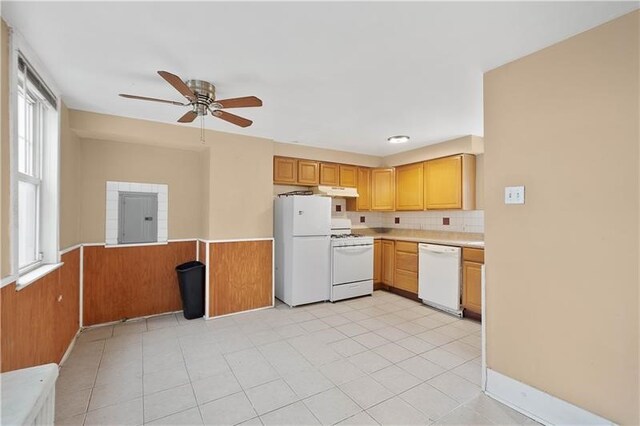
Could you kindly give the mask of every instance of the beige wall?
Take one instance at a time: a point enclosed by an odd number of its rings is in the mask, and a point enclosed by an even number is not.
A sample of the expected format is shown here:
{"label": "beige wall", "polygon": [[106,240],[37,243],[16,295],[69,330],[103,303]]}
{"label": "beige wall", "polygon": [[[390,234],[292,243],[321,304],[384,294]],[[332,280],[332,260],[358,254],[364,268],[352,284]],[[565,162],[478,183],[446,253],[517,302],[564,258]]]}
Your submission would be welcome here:
{"label": "beige wall", "polygon": [[290,144],[274,142],[273,154],[276,155],[310,159],[321,161],[342,163],[345,164],[351,164],[369,167],[380,167],[383,163],[383,157],[333,150],[319,148],[297,144]]}
{"label": "beige wall", "polygon": [[0,270],[0,277],[5,277],[11,275],[11,256],[10,229],[10,161],[9,104],[9,31],[5,22],[0,19],[0,192]]}
{"label": "beige wall", "polygon": [[[633,13],[484,74],[485,124],[485,177],[487,312],[487,351],[488,367],[615,422],[625,424],[639,424],[639,271],[639,104],[639,12]],[[511,185],[526,185],[526,205],[505,206],[503,202],[503,187]]]}
{"label": "beige wall", "polygon": [[269,237],[273,236],[272,168],[273,147],[271,141],[265,139],[236,136],[213,141],[210,146],[209,217],[209,239],[223,239]]}
{"label": "beige wall", "polygon": [[201,199],[203,180],[201,153],[196,151],[110,141],[81,139],[81,175],[82,181],[80,186],[81,212],[80,222],[82,243],[105,242],[105,225],[106,181],[120,181],[146,183],[169,184],[169,239],[192,238],[200,236],[202,219]]}
{"label": "beige wall", "polygon": [[[310,147],[294,144],[278,143],[268,139],[207,130],[204,145],[200,142],[199,135],[193,127],[167,124],[75,110],[71,110],[69,120],[72,128],[81,138],[83,147],[82,162],[87,163],[87,142],[92,141],[91,150],[107,150],[108,146],[136,148],[142,152],[146,150],[181,148],[192,151],[197,158],[200,180],[198,206],[200,221],[194,222],[188,217],[189,225],[171,222],[169,228],[170,238],[196,237],[219,239],[272,237],[273,208],[272,155],[280,155],[356,164],[366,166],[379,166],[383,160],[379,157]],[[83,183],[81,229],[83,242],[104,241],[104,197],[86,189],[87,184],[95,189],[99,186],[96,182],[86,184],[89,174],[98,173],[90,163],[83,164],[82,179]],[[109,164],[116,163],[120,155],[128,155],[120,147],[117,152],[112,150],[91,155],[95,164],[102,155],[109,155]],[[194,223],[198,224],[197,231],[190,235],[174,236],[175,226],[192,228]],[[99,220],[92,218],[97,213],[101,214]],[[105,165],[97,164],[98,170]],[[98,201],[100,208],[94,206]]]}
{"label": "beige wall", "polygon": [[59,247],[63,249],[73,246],[82,242],[80,236],[80,212],[81,166],[82,162],[81,157],[81,141],[69,127],[69,112],[66,106],[62,104],[60,115],[60,211],[59,238]]}
{"label": "beige wall", "polygon": [[389,167],[403,165],[463,153],[476,154],[476,210],[482,210],[484,205],[484,141],[482,137],[469,135],[436,144],[426,146],[392,155],[382,158],[382,165]]}
{"label": "beige wall", "polygon": [[470,135],[411,150],[388,156],[383,158],[383,165],[389,167],[413,163],[446,156],[464,153],[475,154],[481,154],[484,150],[483,138],[478,136]]}
{"label": "beige wall", "polygon": [[210,213],[210,190],[209,192],[210,184],[210,150],[206,149],[205,151],[201,152],[200,156],[201,178],[201,183],[200,187],[201,191],[201,217],[200,230],[198,237],[202,239],[208,239],[210,231],[210,225],[209,221]]}

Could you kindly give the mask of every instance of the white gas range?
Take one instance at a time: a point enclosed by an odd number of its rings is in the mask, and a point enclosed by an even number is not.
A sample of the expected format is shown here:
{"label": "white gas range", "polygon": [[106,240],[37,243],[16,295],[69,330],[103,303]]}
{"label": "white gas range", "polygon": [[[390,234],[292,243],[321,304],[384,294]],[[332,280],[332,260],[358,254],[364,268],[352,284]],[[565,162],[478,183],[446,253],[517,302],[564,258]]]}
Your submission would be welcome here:
{"label": "white gas range", "polygon": [[371,294],[373,290],[373,237],[363,236],[351,233],[351,221],[347,218],[332,218],[331,225],[331,302]]}

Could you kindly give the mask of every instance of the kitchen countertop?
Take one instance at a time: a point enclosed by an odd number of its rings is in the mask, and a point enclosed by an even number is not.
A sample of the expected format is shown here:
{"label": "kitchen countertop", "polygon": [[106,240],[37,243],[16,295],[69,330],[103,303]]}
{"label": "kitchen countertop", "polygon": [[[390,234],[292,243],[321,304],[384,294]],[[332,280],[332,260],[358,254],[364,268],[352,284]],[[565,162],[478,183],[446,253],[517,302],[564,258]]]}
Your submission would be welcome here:
{"label": "kitchen countertop", "polygon": [[480,233],[470,233],[443,231],[415,230],[409,229],[374,228],[353,228],[352,233],[371,236],[375,239],[384,239],[425,243],[439,244],[462,247],[484,249],[484,234]]}

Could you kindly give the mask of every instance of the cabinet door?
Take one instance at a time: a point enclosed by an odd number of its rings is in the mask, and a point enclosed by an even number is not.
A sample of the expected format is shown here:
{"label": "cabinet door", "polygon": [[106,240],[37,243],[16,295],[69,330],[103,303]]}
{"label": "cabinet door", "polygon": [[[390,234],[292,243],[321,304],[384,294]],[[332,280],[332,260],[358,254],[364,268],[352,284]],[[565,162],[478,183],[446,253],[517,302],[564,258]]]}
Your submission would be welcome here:
{"label": "cabinet door", "polygon": [[411,293],[418,294],[418,282],[417,273],[409,272],[404,270],[396,269],[395,273],[394,282],[394,287]]}
{"label": "cabinet door", "polygon": [[395,206],[395,176],[393,168],[387,168],[383,169],[373,169],[371,173],[372,177],[371,179],[372,183],[371,210],[384,211],[393,211]]}
{"label": "cabinet door", "polygon": [[424,190],[423,163],[419,163],[396,167],[395,171],[396,175],[396,210],[424,210]]}
{"label": "cabinet door", "polygon": [[382,282],[387,285],[392,286],[394,285],[393,279],[394,281],[395,263],[395,254],[394,241],[386,240],[382,240]]}
{"label": "cabinet door", "polygon": [[395,241],[395,266],[394,287],[400,289],[417,294],[418,292],[418,244],[413,242]]}
{"label": "cabinet door", "polygon": [[330,163],[320,163],[320,185],[335,186],[339,186],[339,165]]}
{"label": "cabinet door", "polygon": [[424,163],[424,179],[425,205],[426,209],[462,209],[462,155],[455,156],[431,160]]}
{"label": "cabinet door", "polygon": [[303,185],[319,185],[319,164],[317,161],[303,160],[298,160],[298,184]]}
{"label": "cabinet door", "polygon": [[345,187],[357,187],[357,167],[355,166],[340,165],[340,186]]}
{"label": "cabinet door", "polygon": [[463,264],[463,306],[464,308],[477,314],[481,314],[481,270],[482,264],[474,262],[464,261]]}
{"label": "cabinet door", "polygon": [[274,183],[283,184],[291,184],[295,185],[297,182],[297,160],[292,158],[280,157],[274,156],[273,171],[273,179]]}
{"label": "cabinet door", "polygon": [[381,275],[382,265],[382,251],[381,244],[380,240],[375,240],[374,243],[374,283],[380,283],[382,279]]}
{"label": "cabinet door", "polygon": [[348,198],[346,206],[348,211],[367,211],[371,209],[371,169],[362,167],[357,167],[357,190],[359,197],[355,198]]}
{"label": "cabinet door", "polygon": [[359,196],[357,199],[357,210],[362,211],[371,210],[371,169],[358,167],[357,184],[357,188]]}

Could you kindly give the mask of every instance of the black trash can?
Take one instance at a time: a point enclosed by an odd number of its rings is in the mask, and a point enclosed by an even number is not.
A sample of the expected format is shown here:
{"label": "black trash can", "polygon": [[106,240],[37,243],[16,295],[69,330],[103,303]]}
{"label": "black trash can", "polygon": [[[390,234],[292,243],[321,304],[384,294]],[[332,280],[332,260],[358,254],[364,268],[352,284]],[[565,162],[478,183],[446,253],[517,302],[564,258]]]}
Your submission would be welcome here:
{"label": "black trash can", "polygon": [[204,316],[205,304],[204,298],[205,292],[205,265],[198,261],[192,261],[180,265],[176,267],[180,291],[183,307],[183,314],[186,319],[192,319],[199,318]]}

